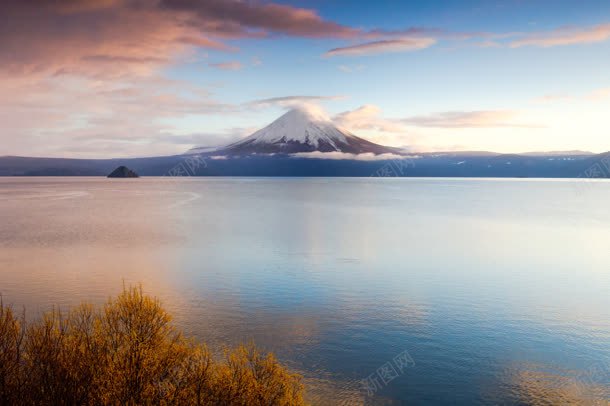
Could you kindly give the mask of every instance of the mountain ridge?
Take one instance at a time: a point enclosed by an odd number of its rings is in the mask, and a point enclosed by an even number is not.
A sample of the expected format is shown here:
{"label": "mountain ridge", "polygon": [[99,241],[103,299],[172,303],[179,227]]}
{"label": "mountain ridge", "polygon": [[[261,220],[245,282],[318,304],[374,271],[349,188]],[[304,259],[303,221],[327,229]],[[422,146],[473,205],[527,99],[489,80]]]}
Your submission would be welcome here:
{"label": "mountain ridge", "polygon": [[[610,152],[587,156],[568,156],[562,159],[546,156],[498,155],[456,154],[421,154],[401,157],[385,156],[377,160],[355,159],[332,159],[321,157],[303,157],[285,154],[236,156],[220,158],[213,153],[197,155],[178,155],[159,157],[115,159],[77,159],[55,158],[0,157],[0,176],[104,176],[119,165],[128,166],[142,176],[322,176],[366,177],[375,176],[426,177],[449,177],[572,178],[610,177]],[[192,165],[190,160],[196,160],[197,165]]]}

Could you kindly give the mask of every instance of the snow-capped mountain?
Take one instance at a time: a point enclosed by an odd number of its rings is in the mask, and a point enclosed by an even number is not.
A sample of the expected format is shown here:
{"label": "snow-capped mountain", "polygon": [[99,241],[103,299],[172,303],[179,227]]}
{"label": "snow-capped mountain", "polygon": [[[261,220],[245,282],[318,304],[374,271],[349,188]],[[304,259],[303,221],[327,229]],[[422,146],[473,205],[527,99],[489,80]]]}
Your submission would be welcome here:
{"label": "snow-capped mountain", "polygon": [[[308,108],[296,108],[289,111],[266,127],[239,141],[224,147],[216,149],[215,154],[226,155],[269,154],[274,153],[288,154],[317,151],[322,152],[339,152],[355,154],[370,153],[376,154],[397,153],[398,149],[376,144],[356,136],[347,131],[336,126],[323,114]],[[196,148],[188,152],[193,153]]]}

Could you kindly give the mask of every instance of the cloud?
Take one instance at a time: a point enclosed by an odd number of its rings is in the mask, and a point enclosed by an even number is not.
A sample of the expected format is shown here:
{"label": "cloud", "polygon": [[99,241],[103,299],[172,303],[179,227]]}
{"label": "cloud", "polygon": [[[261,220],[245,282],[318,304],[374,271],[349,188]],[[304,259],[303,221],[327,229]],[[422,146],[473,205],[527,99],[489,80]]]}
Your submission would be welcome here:
{"label": "cloud", "polygon": [[404,159],[405,157],[400,155],[388,153],[384,154],[376,155],[372,153],[356,154],[347,153],[336,151],[330,152],[313,151],[315,152],[303,152],[291,154],[292,157],[297,158],[323,159],[344,160],[378,161],[398,159]]}
{"label": "cloud", "polygon": [[541,97],[538,97],[532,100],[535,103],[548,103],[560,101],[570,100],[575,98],[571,96],[559,94],[548,94],[550,95],[545,95]]}
{"label": "cloud", "polygon": [[179,43],[190,45],[202,48],[218,50],[223,51],[236,51],[237,49],[226,44],[207,38],[195,36],[191,36],[185,35],[186,36],[177,37],[176,40]]}
{"label": "cloud", "polygon": [[201,24],[204,30],[219,35],[229,37],[244,37],[264,35],[271,33],[310,38],[350,38],[358,35],[361,31],[333,22],[324,20],[313,10],[272,3],[231,0],[161,0],[161,8],[192,13],[196,16],[195,22]]}
{"label": "cloud", "polygon": [[12,75],[53,74],[68,74],[112,78],[129,75],[147,75],[160,66],[164,65],[187,49],[186,38],[196,38],[200,35],[194,29],[181,25],[182,17],[175,15],[166,15],[151,7],[136,9],[121,1],[110,2],[74,1],[71,7],[66,6],[67,2],[41,1],[21,2],[13,0],[0,1],[0,70]]}
{"label": "cloud", "polygon": [[595,101],[600,100],[605,100],[609,98],[610,98],[610,88],[600,88],[586,94],[585,97],[586,99]]}
{"label": "cloud", "polygon": [[415,51],[431,47],[441,41],[450,41],[459,42],[464,46],[474,46],[480,48],[493,48],[506,47],[517,48],[525,46],[548,47],[567,45],[584,44],[600,42],[610,39],[610,23],[589,27],[563,27],[551,31],[526,33],[513,31],[509,32],[454,32],[436,28],[418,27],[413,27],[402,30],[387,30],[375,29],[359,34],[356,38],[366,38],[372,41],[335,48],[328,51],[323,55],[328,57],[341,55],[348,56],[368,55],[391,52],[404,52]]}
{"label": "cloud", "polygon": [[248,106],[255,107],[267,107],[271,106],[294,107],[325,101],[344,99],[346,97],[337,95],[327,96],[299,95],[295,96],[287,96],[270,98],[255,100],[247,103]]}
{"label": "cloud", "polygon": [[510,47],[515,48],[526,46],[547,47],[595,43],[605,41],[610,38],[610,24],[602,24],[593,27],[585,28],[566,27],[547,32],[542,32],[532,33],[510,43]]}
{"label": "cloud", "polygon": [[365,34],[370,38],[391,37],[405,38],[410,37],[440,37],[453,35],[447,31],[440,29],[436,28],[424,27],[407,27],[409,28],[395,30],[375,29],[369,31]]}
{"label": "cloud", "polygon": [[229,62],[215,63],[210,63],[209,66],[219,69],[224,70],[229,70],[233,71],[240,70],[244,67],[243,66],[240,61],[227,61]]}
{"label": "cloud", "polygon": [[483,40],[485,41],[481,41],[474,44],[476,47],[483,48],[498,48],[502,46],[501,43],[498,42],[493,40]]}
{"label": "cloud", "polygon": [[0,119],[2,130],[7,136],[2,139],[5,153],[35,156],[62,156],[87,157],[160,155],[184,152],[187,141],[200,142],[194,135],[189,141],[188,136],[182,136],[176,122],[191,115],[226,114],[239,111],[242,107],[219,102],[210,97],[205,89],[198,88],[192,84],[158,77],[143,78],[136,81],[103,81],[97,82],[84,78],[46,78],[33,80],[29,78],[16,79],[0,77]]}
{"label": "cloud", "polygon": [[[400,30],[390,30],[374,29],[361,34],[356,38],[369,40],[368,42],[340,47],[329,50],[323,55],[328,57],[335,56],[358,56],[394,52],[409,52],[429,48],[441,41],[465,41],[476,40],[475,46],[482,47],[497,47],[502,45],[498,42],[494,41],[513,37],[520,34],[515,32],[503,33],[481,32],[454,32],[436,28],[422,27],[411,27]],[[343,65],[338,68],[346,72],[351,70]]]}
{"label": "cloud", "polygon": [[436,39],[429,37],[412,37],[414,38],[391,39],[387,39],[375,41],[342,47],[335,48],[328,51],[323,55],[328,57],[337,56],[357,56],[393,52],[405,52],[419,50],[430,47],[436,43]]}
{"label": "cloud", "polygon": [[605,87],[592,90],[583,94],[576,95],[560,94],[550,94],[531,100],[535,103],[548,103],[566,101],[566,102],[585,101],[595,102],[608,100],[610,97],[610,87]]}
{"label": "cloud", "polygon": [[[151,75],[167,65],[192,56],[195,48],[202,48],[230,52],[237,49],[230,41],[235,40],[287,36],[305,38],[330,38],[364,42],[334,48],[325,53],[326,56],[367,55],[390,52],[407,52],[428,48],[442,40],[465,41],[475,39],[484,39],[477,46],[550,46],[598,42],[610,38],[610,23],[588,28],[563,28],[548,32],[524,34],[520,33],[452,32],[436,28],[412,27],[401,30],[372,29],[367,31],[324,19],[315,10],[267,1],[210,0],[4,0],[0,2],[0,71],[14,75],[51,74],[62,75],[82,75],[98,78],[110,78]],[[350,71],[350,67],[342,66],[341,70]],[[505,42],[509,38],[516,38],[511,42]]]}
{"label": "cloud", "polygon": [[267,2],[257,2],[233,0],[51,0],[2,0],[0,4],[0,70],[13,75],[52,74],[65,74],[110,78],[147,75],[185,55],[194,47],[228,51],[236,50],[225,41],[233,39],[258,38],[279,35],[313,38],[350,38],[358,36],[362,31],[322,19],[314,10]]}
{"label": "cloud", "polygon": [[345,73],[352,73],[364,70],[366,66],[362,65],[351,66],[345,65],[339,65],[337,68],[341,71]]}
{"label": "cloud", "polygon": [[509,110],[491,110],[489,111],[465,111],[443,112],[422,116],[417,116],[400,120],[406,124],[421,127],[452,128],[485,128],[508,127],[537,128],[541,126],[519,123],[514,120],[519,113]]}
{"label": "cloud", "polygon": [[404,132],[405,129],[403,124],[396,120],[389,120],[381,117],[381,109],[377,106],[368,104],[361,106],[356,109],[350,111],[346,111],[336,115],[333,119],[337,124],[351,131],[364,130],[375,130],[385,132],[395,132],[397,133]]}

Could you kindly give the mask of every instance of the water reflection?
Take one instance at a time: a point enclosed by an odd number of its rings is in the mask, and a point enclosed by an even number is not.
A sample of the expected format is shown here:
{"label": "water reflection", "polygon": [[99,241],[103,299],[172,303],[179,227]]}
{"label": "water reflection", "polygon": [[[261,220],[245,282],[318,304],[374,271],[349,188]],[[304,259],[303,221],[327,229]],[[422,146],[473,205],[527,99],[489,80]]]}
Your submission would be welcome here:
{"label": "water reflection", "polygon": [[[217,348],[250,340],[277,353],[279,358],[306,377],[310,399],[316,403],[363,404],[362,380],[401,351],[408,350],[417,364],[388,385],[366,404],[444,403],[527,402],[550,395],[533,383],[548,383],[529,369],[512,367],[526,361],[541,365],[557,365],[545,372],[555,376],[560,368],[581,372],[595,361],[610,362],[610,274],[610,252],[604,247],[610,236],[609,188],[590,188],[585,202],[570,182],[385,179],[144,179],[122,182],[99,179],[0,179],[0,290],[8,302],[44,310],[52,304],[72,305],[86,299],[100,303],[118,292],[124,283],[142,283],[145,291],[159,296],[176,318],[178,325]],[[607,390],[607,382],[594,384]]]}
{"label": "water reflection", "polygon": [[610,370],[607,365],[597,364],[583,371],[565,371],[561,374],[557,373],[557,368],[538,366],[531,366],[527,369],[520,370],[515,373],[513,383],[517,398],[528,405],[610,405]]}

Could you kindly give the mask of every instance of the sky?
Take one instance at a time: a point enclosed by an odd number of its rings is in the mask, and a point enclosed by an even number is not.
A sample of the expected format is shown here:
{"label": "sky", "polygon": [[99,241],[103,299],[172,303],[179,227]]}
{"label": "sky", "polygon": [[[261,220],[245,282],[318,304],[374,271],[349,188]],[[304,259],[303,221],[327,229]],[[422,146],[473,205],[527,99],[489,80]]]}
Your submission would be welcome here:
{"label": "sky", "polygon": [[94,158],[152,156],[178,154],[196,146],[218,146],[233,142],[270,123],[288,109],[305,103],[321,107],[336,124],[373,142],[417,151],[480,150],[513,153],[531,151],[583,150],[601,153],[610,150],[610,1],[521,0],[446,0],[426,1],[290,0],[282,1],[210,0],[4,0],[0,1],[0,155]]}

